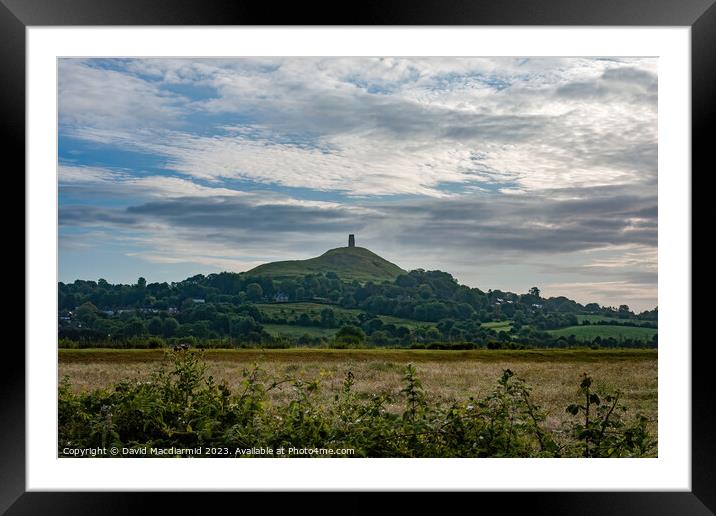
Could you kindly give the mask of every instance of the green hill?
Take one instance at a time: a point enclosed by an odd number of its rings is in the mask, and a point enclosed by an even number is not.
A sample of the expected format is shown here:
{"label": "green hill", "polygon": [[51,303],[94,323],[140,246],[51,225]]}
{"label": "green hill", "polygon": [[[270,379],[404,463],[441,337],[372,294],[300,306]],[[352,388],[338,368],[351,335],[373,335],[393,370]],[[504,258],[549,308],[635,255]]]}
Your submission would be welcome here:
{"label": "green hill", "polygon": [[277,279],[300,277],[313,273],[335,272],[344,281],[357,280],[361,282],[374,281],[372,282],[393,281],[400,273],[405,275],[406,271],[365,248],[359,247],[340,247],[328,251],[321,256],[305,260],[295,260],[274,262],[261,265],[249,270],[244,274],[253,275],[270,276]]}

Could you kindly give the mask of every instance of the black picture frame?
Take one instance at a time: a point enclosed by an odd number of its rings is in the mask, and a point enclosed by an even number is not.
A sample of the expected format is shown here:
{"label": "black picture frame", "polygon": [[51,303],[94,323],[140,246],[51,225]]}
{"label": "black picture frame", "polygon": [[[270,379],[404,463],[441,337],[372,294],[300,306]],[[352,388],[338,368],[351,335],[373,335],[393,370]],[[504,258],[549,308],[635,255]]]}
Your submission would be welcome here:
{"label": "black picture frame", "polygon": [[[288,3],[278,6],[268,2],[173,0],[0,0],[0,64],[1,68],[0,117],[6,156],[15,157],[16,169],[25,169],[25,28],[31,26],[142,25],[426,25],[691,26],[692,120],[692,185],[695,169],[705,175],[712,166],[706,152],[712,144],[708,129],[714,119],[716,83],[716,7],[713,0],[555,0],[540,2],[533,0],[455,0],[369,1],[358,4],[322,4]],[[716,509],[716,443],[712,413],[716,397],[708,358],[709,340],[694,341],[692,345],[692,492],[476,493],[469,495],[512,509],[522,506],[532,514],[712,514]],[[143,493],[25,492],[25,350],[6,343],[0,363],[0,437],[0,510],[12,514],[105,514],[144,513],[150,502],[160,501],[164,512],[188,513],[207,502],[187,493]],[[349,500],[332,501],[332,496],[322,495],[321,506],[334,511],[341,507],[356,510],[371,508],[373,494],[352,493]],[[205,493],[214,501],[231,502],[231,497],[241,497],[244,509],[248,493]],[[272,506],[285,500],[298,508],[295,492],[288,498],[283,495],[271,495]],[[423,494],[413,494],[401,509],[423,505]]]}

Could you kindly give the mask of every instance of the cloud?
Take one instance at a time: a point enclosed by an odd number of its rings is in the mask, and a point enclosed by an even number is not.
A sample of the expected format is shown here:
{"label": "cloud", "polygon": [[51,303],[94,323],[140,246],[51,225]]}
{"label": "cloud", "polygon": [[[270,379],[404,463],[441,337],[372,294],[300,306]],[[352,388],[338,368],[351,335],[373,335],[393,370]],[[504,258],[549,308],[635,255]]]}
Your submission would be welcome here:
{"label": "cloud", "polygon": [[630,102],[642,102],[648,104],[655,104],[657,100],[657,75],[650,71],[627,66],[623,67],[611,68],[604,70],[600,78],[595,80],[579,81],[570,82],[559,87],[556,91],[556,96],[573,100],[593,100],[603,102],[608,96],[612,101],[619,100]]}
{"label": "cloud", "polygon": [[186,110],[187,98],[162,90],[157,85],[118,70],[101,67],[93,60],[63,58],[59,61],[58,74],[58,90],[59,118],[61,123],[73,125],[79,124],[100,127],[126,128],[133,129],[150,125],[163,126],[172,125]]}
{"label": "cloud", "polygon": [[630,300],[634,306],[632,309],[640,310],[655,307],[656,303],[654,288],[650,285],[636,284],[629,281],[603,281],[599,282],[581,282],[555,283],[544,285],[541,295],[548,296],[563,296],[572,298],[598,300],[605,306],[619,306],[621,300]]}
{"label": "cloud", "polygon": [[98,196],[135,198],[147,196],[152,197],[206,197],[244,195],[241,191],[218,187],[208,187],[184,178],[162,175],[135,176],[130,171],[114,170],[98,167],[59,165],[58,172],[60,192],[90,198],[97,198]]}
{"label": "cloud", "polygon": [[[110,70],[87,61],[61,63],[62,87],[61,118],[65,135],[164,158],[167,172],[216,182],[240,178],[265,184],[342,192],[352,196],[395,195],[446,196],[451,190],[485,184],[527,191],[567,187],[654,182],[656,175],[656,82],[653,59],[623,61],[539,59],[276,59],[196,60],[129,60]],[[212,90],[208,98],[188,98],[171,90],[179,85]],[[200,132],[184,129],[196,115],[204,118]],[[104,85],[112,92],[99,95]]]}
{"label": "cloud", "polygon": [[506,196],[487,194],[432,200],[420,200],[383,203],[366,202],[361,204],[315,203],[304,204],[293,202],[288,198],[263,199],[261,195],[189,197],[153,201],[120,209],[106,209],[90,206],[69,206],[61,208],[61,224],[66,225],[93,225],[112,224],[123,226],[157,224],[185,231],[197,231],[206,238],[213,233],[230,244],[279,240],[290,234],[327,241],[345,233],[362,231],[369,238],[379,241],[390,241],[411,253],[426,248],[449,250],[450,254],[470,254],[478,250],[483,256],[504,253],[567,253],[626,245],[657,246],[657,232],[654,197],[620,192],[615,189],[603,189],[589,196],[573,197],[565,192],[535,196]]}

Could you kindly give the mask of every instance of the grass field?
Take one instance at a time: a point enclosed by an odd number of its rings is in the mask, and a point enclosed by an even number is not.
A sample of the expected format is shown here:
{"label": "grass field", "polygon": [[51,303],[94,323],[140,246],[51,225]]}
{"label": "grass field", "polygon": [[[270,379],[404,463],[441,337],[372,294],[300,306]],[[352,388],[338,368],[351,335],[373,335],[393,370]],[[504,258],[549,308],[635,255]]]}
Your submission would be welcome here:
{"label": "grass field", "polygon": [[401,318],[398,317],[381,315],[377,317],[382,320],[384,324],[393,324],[397,326],[404,326],[408,328],[413,329],[421,327],[430,327],[435,326],[435,323]]}
{"label": "grass field", "polygon": [[304,313],[315,318],[319,317],[322,310],[329,308],[333,310],[338,315],[343,315],[356,316],[361,313],[361,310],[355,309],[347,309],[339,306],[308,302],[298,302],[294,303],[271,303],[257,304],[256,307],[263,313],[271,317],[287,316],[294,315],[299,316]]}
{"label": "grass field", "polygon": [[606,316],[594,314],[576,314],[577,319],[580,324],[584,321],[588,321],[592,323],[597,322],[606,321],[610,322],[619,321],[620,319],[613,317]]}
{"label": "grass field", "polygon": [[[296,303],[256,304],[257,308],[266,315],[274,319],[280,317],[291,318],[298,317],[304,313],[313,319],[319,319],[321,311],[329,307],[338,316],[356,317],[363,312],[358,309],[348,309],[335,305],[306,302]],[[332,337],[339,329],[326,329],[286,325],[266,324],[264,326],[270,334],[276,335],[300,336],[306,334],[312,336],[323,336]],[[423,326],[429,327],[434,325],[434,323],[413,320],[390,316],[382,315],[377,317],[385,324],[393,324],[397,326],[403,326],[413,329]],[[487,323],[490,324],[509,325],[508,321],[503,323]]]}
{"label": "grass field", "polygon": [[[581,374],[586,372],[592,376],[598,388],[623,390],[623,400],[632,413],[641,412],[651,419],[650,430],[656,434],[657,398],[657,350],[482,350],[456,351],[377,349],[354,350],[314,349],[283,349],[279,350],[208,350],[203,352],[210,372],[217,379],[225,380],[233,390],[239,389],[242,380],[241,371],[256,364],[274,377],[321,378],[321,388],[316,395],[327,401],[339,391],[348,370],[355,376],[355,389],[363,398],[382,391],[396,395],[392,405],[396,410],[404,401],[398,396],[404,365],[413,363],[428,395],[433,400],[445,403],[489,394],[504,369],[509,368],[522,377],[533,387],[533,400],[548,411],[547,424],[556,429],[569,417],[564,409],[575,400]],[[164,355],[162,350],[63,350],[59,352],[59,378],[68,375],[76,392],[108,387],[123,379],[145,380]],[[291,397],[290,388],[271,391],[271,401],[279,403],[287,402]]]}
{"label": "grass field", "polygon": [[[591,341],[597,336],[604,338],[612,337],[617,339],[628,338],[649,341],[658,330],[653,328],[647,328],[613,325],[601,325],[579,325],[566,327],[548,331],[557,337],[574,335],[578,340]],[[321,310],[328,307],[334,310],[337,315],[357,316],[362,311],[355,309],[346,309],[341,307],[308,302],[301,303],[262,304],[257,305],[261,311],[272,317],[287,316],[297,317],[304,313],[315,319],[319,319]],[[312,337],[333,337],[338,330],[315,327],[290,325],[264,324],[266,331],[273,336],[299,337],[306,334]],[[434,326],[434,323],[424,322],[389,316],[378,316],[384,323],[407,327],[413,329],[423,326]],[[509,332],[512,327],[511,321],[493,321],[482,323],[482,326],[498,332],[503,331]],[[581,321],[587,318],[593,322],[604,320],[619,320],[606,318],[596,315],[581,315],[577,318]]]}
{"label": "grass field", "polygon": [[[627,338],[649,341],[658,330],[650,328],[598,324],[600,325],[577,325],[548,331],[557,337],[574,335],[580,341],[591,341],[598,336],[605,338],[612,337],[616,339]],[[260,304],[256,305],[263,313],[272,318],[282,317],[291,318],[296,318],[305,313],[313,319],[319,319],[321,311],[329,307],[339,316],[357,317],[362,311],[357,309],[348,309],[338,306],[307,302],[292,303]],[[327,329],[316,327],[310,327],[287,325],[265,324],[266,331],[272,335],[277,336],[282,335],[295,338],[304,335],[312,337],[333,337],[338,329]],[[423,326],[434,326],[434,323],[424,322],[383,315],[378,317],[386,324],[393,324],[397,326],[403,326],[413,329]],[[509,332],[512,327],[511,321],[494,321],[482,323],[482,327],[491,329],[498,332],[503,331]],[[619,319],[587,314],[577,316],[580,323],[585,320],[592,322],[607,321],[620,321]]]}
{"label": "grass field", "polygon": [[552,335],[569,337],[567,336],[574,335],[579,340],[587,340],[592,341],[595,337],[599,336],[603,338],[612,337],[616,339],[623,338],[639,339],[645,341],[649,340],[657,333],[658,329],[625,326],[609,325],[581,325],[577,326],[572,326],[549,331]]}
{"label": "grass field", "polygon": [[[579,323],[581,323],[586,320],[592,323],[597,322],[605,321],[610,322],[618,322],[625,321],[625,319],[620,319],[616,317],[612,317],[594,314],[580,314],[576,316]],[[626,320],[638,323],[647,322],[636,319],[628,319]]]}
{"label": "grass field", "polygon": [[266,331],[273,336],[283,336],[297,338],[306,335],[313,337],[333,337],[337,331],[337,329],[291,325],[267,324],[262,325]]}
{"label": "grass field", "polygon": [[482,323],[481,326],[485,328],[489,328],[494,330],[498,332],[505,331],[509,332],[512,327],[511,321],[493,321],[491,322]]}

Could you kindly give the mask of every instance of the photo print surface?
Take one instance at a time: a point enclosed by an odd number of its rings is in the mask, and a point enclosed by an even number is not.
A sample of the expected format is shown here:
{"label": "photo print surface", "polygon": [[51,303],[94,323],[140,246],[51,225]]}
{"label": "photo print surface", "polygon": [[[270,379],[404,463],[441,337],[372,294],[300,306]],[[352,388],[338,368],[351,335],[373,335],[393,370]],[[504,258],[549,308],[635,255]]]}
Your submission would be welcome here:
{"label": "photo print surface", "polygon": [[58,60],[59,303],[58,457],[615,457],[657,457],[657,140],[658,58],[243,57],[239,58],[63,58]]}

